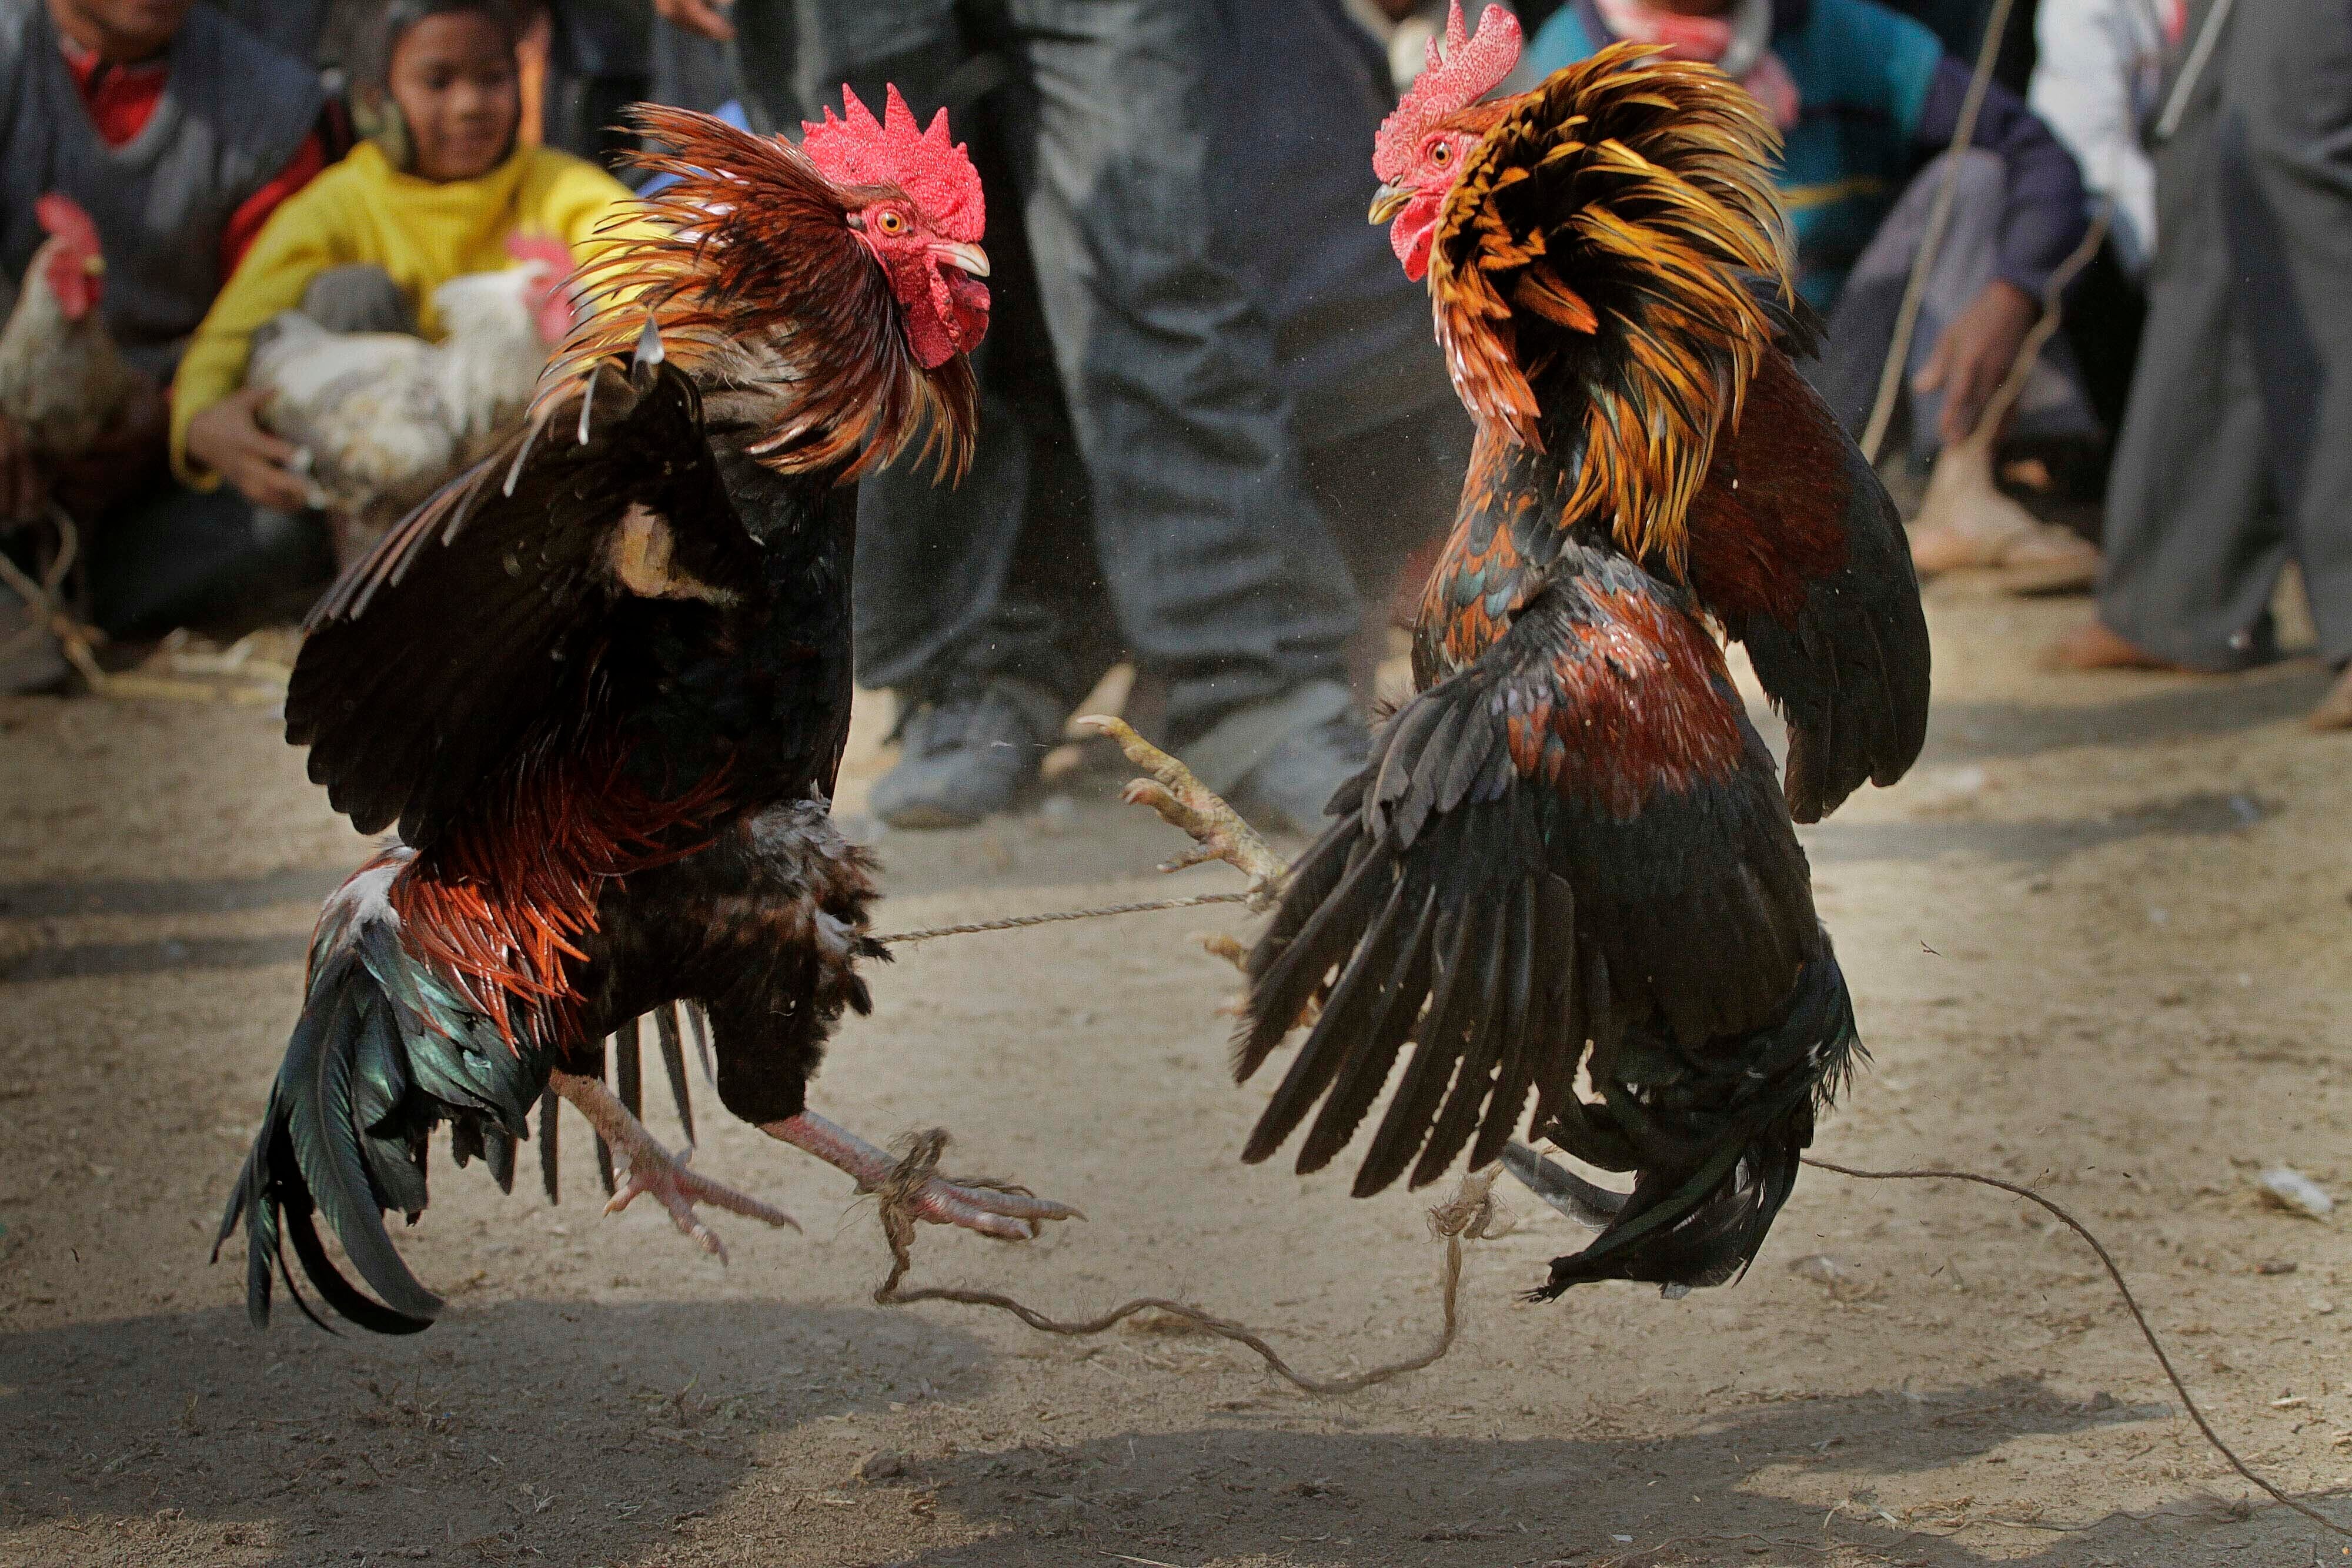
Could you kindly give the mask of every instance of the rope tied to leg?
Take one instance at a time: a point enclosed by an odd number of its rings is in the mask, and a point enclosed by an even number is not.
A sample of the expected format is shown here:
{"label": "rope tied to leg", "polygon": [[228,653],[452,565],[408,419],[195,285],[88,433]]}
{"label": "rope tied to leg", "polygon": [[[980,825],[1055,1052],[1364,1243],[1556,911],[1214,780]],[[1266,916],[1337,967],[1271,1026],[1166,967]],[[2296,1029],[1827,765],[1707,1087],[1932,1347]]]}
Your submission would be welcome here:
{"label": "rope tied to leg", "polygon": [[[876,1193],[881,1223],[892,1257],[892,1268],[872,1296],[877,1304],[894,1306],[937,1301],[1006,1312],[1037,1332],[1066,1337],[1097,1336],[1139,1313],[1154,1312],[1189,1323],[1203,1333],[1241,1344],[1259,1356],[1272,1373],[1305,1393],[1318,1396],[1348,1395],[1428,1367],[1447,1354],[1458,1335],[1463,1242],[1505,1235],[1515,1223],[1509,1210],[1492,1192],[1501,1166],[1466,1174],[1454,1196],[1427,1211],[1431,1236],[1446,1243],[1440,1273],[1442,1327],[1434,1342],[1421,1353],[1356,1374],[1322,1379],[1299,1373],[1256,1331],[1189,1303],[1156,1297],[1137,1297],[1089,1320],[1055,1320],[1002,1292],[961,1287],[904,1288],[917,1224],[915,1199],[934,1175],[950,1137],[942,1129],[929,1129],[905,1139],[908,1153]],[[1020,1192],[1027,1190],[992,1179],[956,1176],[957,1185]]]}

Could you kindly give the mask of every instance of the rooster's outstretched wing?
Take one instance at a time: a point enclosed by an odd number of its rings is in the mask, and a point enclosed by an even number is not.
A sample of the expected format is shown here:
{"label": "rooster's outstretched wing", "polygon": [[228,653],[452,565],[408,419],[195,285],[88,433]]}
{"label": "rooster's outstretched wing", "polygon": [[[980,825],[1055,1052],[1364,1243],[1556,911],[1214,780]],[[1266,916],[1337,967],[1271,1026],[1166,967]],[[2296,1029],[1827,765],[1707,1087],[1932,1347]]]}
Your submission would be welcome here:
{"label": "rooster's outstretched wing", "polygon": [[1439,1176],[1475,1133],[1474,1163],[1496,1158],[1535,1091],[1542,1123],[1564,1113],[1588,1040],[1614,1059],[1633,1035],[1694,1055],[1767,1024],[1787,1005],[1801,967],[1821,950],[1805,862],[1777,795],[1770,757],[1748,722],[1710,636],[1654,580],[1613,554],[1570,549],[1547,587],[1484,656],[1408,702],[1381,734],[1367,768],[1334,805],[1340,818],[1296,866],[1280,914],[1250,958],[1251,1005],[1237,1066],[1245,1076],[1271,1054],[1307,1003],[1336,972],[1322,1012],[1251,1139],[1244,1158],[1264,1159],[1323,1101],[1297,1161],[1301,1172],[1321,1168],[1349,1141],[1408,1038],[1417,1046],[1355,1184],[1359,1196],[1382,1189],[1419,1156],[1415,1186]]}
{"label": "rooster's outstretched wing", "polygon": [[418,509],[350,571],[314,610],[288,697],[288,740],[310,747],[309,773],[363,832],[398,823],[404,840],[424,850],[487,795],[520,759],[577,745],[601,713],[656,674],[650,662],[690,629],[682,622],[757,601],[764,593],[761,555],[722,486],[693,383],[668,363],[642,359],[626,371],[617,360],[584,371],[572,393],[544,397],[533,423]]}
{"label": "rooster's outstretched wing", "polygon": [[1759,366],[1738,427],[1718,444],[1710,473],[1688,512],[1688,577],[1700,601],[1748,651],[1759,682],[1790,725],[1785,794],[1795,821],[1815,822],[1867,781],[1890,786],[1906,772],[1925,743],[1930,685],[1930,645],[1906,536],[1885,488],[1822,401],[1777,350]]}

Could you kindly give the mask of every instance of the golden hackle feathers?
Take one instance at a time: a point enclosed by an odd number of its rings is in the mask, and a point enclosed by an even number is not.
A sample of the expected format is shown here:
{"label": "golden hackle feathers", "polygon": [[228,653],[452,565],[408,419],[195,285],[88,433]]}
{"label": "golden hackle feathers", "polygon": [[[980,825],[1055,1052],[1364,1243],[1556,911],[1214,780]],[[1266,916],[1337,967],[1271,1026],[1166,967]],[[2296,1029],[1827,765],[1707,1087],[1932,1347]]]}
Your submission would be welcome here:
{"label": "golden hackle feathers", "polygon": [[755,135],[694,111],[641,103],[627,111],[628,125],[658,149],[635,158],[643,172],[674,176],[664,190],[625,204],[603,227],[608,239],[575,281],[596,304],[553,359],[541,383],[537,406],[547,409],[583,385],[596,365],[635,348],[650,315],[664,353],[713,396],[731,388],[772,393],[782,408],[772,429],[745,447],[761,464],[782,474],[841,467],[845,483],[889,462],[920,437],[919,461],[934,462],[940,478],[959,478],[968,465],[977,421],[977,390],[967,361],[960,355],[927,372],[911,353],[887,280],[848,225],[849,213],[895,193],[890,188],[836,186],[789,141]]}
{"label": "golden hackle feathers", "polygon": [[[1580,459],[1562,524],[1606,514],[1622,549],[1682,567],[1684,517],[1708,469],[1718,435],[1737,426],[1747,386],[1773,340],[1773,320],[1748,281],[1760,277],[1787,301],[1794,301],[1792,242],[1770,177],[1780,138],[1757,101],[1711,66],[1664,58],[1650,46],[1618,45],[1556,73],[1538,88],[1510,100],[1468,156],[1441,214],[1429,273],[1437,328],[1456,387],[1474,417],[1523,445],[1567,444],[1563,461]],[[1532,382],[1555,365],[1570,373],[1574,406],[1541,407]]]}

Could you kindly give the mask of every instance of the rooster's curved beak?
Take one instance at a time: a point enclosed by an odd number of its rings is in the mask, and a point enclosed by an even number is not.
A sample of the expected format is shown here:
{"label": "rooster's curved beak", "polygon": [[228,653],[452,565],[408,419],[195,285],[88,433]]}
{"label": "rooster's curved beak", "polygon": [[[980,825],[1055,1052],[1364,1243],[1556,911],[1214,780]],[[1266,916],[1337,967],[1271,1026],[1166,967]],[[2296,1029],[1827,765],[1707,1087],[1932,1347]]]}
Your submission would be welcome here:
{"label": "rooster's curved beak", "polygon": [[1418,193],[1409,187],[1392,183],[1384,183],[1378,188],[1369,211],[1368,221],[1375,225],[1388,223]]}
{"label": "rooster's curved beak", "polygon": [[984,251],[976,244],[966,243],[935,242],[929,247],[931,254],[941,261],[977,277],[985,278],[990,276],[990,265]]}

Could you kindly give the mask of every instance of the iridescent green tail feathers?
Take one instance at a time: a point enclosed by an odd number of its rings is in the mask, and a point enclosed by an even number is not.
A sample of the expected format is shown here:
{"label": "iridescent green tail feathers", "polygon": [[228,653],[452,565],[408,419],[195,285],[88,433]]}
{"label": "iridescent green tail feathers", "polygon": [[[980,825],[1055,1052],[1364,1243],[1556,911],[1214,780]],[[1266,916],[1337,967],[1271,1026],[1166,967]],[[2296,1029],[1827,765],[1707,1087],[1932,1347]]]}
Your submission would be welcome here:
{"label": "iridescent green tail feathers", "polygon": [[[548,1076],[551,1061],[542,1052],[510,1048],[486,1021],[469,1013],[404,950],[385,892],[405,854],[399,851],[366,867],[329,902],[313,941],[308,993],[252,1148],[229,1198],[213,1255],[243,1221],[247,1239],[247,1312],[257,1328],[268,1324],[276,1272],[306,1315],[328,1327],[296,1287],[287,1248],[329,1310],[365,1330],[409,1334],[430,1325],[444,1305],[403,1263],[383,1223],[385,1211],[399,1210],[413,1221],[426,1205],[425,1148],[431,1129],[446,1119],[453,1124],[453,1149],[460,1159],[483,1156],[502,1187],[511,1187],[516,1142]],[[340,1241],[357,1285],[330,1259],[315,1221],[321,1213]]]}

